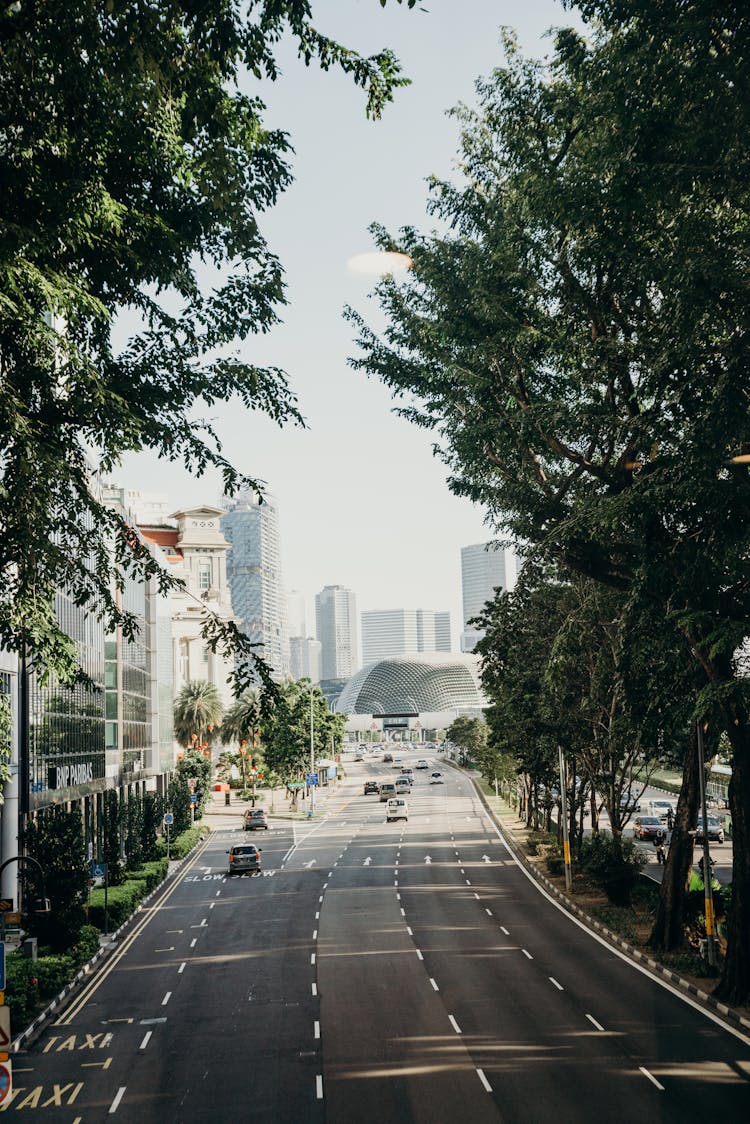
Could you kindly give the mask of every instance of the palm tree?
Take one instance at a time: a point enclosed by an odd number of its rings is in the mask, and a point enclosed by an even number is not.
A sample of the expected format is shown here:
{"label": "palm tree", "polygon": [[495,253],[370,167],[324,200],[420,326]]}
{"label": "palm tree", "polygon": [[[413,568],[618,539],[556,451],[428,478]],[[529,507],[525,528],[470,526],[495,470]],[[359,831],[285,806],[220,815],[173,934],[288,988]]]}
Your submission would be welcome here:
{"label": "palm tree", "polygon": [[185,683],[175,700],[174,707],[174,727],[176,739],[183,745],[189,748],[195,741],[208,742],[221,723],[223,714],[223,704],[217,687],[206,680],[193,680]]}
{"label": "palm tree", "polygon": [[[251,763],[255,763],[252,754],[257,748],[261,717],[260,696],[256,689],[248,688],[239,697],[225,715],[222,725],[222,739],[225,744],[235,741],[239,744],[239,748],[243,785],[247,786],[247,754],[251,754]],[[249,750],[244,747],[249,744],[253,748]]]}

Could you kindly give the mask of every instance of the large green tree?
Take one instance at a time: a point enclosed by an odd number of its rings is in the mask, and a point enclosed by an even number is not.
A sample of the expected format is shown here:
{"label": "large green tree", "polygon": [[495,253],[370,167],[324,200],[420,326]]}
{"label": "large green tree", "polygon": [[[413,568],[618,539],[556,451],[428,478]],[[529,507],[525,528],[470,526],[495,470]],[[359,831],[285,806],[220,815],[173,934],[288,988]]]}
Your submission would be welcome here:
{"label": "large green tree", "polygon": [[[200,412],[235,396],[245,409],[264,413],[279,423],[302,421],[283,371],[257,367],[240,354],[242,340],[272,327],[284,298],[281,266],[261,235],[258,219],[290,181],[287,134],[264,127],[261,83],[279,78],[274,52],[281,35],[291,35],[304,62],[342,68],[366,93],[368,114],[376,117],[403,79],[388,49],[366,58],[315,30],[309,0],[116,0],[72,5],[61,0],[21,0],[0,5],[0,429],[3,436],[0,469],[0,644],[31,650],[39,672],[48,667],[69,678],[79,667],[74,644],[58,627],[51,601],[58,588],[131,634],[136,622],[119,604],[116,588],[125,573],[155,574],[163,588],[172,582],[124,521],[97,499],[91,475],[110,472],[126,452],[148,450],[170,460],[180,460],[198,476],[210,466],[220,470],[226,491],[256,484],[225,461],[218,436]],[[204,634],[207,643],[245,654],[236,667],[253,673],[254,649],[236,627],[207,612]],[[141,330],[118,351],[112,335],[116,317],[124,309],[140,320]],[[213,288],[202,280],[199,262],[218,280]]]}
{"label": "large green tree", "polygon": [[197,742],[210,742],[218,731],[223,715],[223,703],[217,687],[207,680],[190,680],[183,685],[174,701],[174,727],[175,737],[184,747],[190,747]]}
{"label": "large green tree", "polygon": [[748,684],[735,659],[750,620],[750,424],[750,312],[747,244],[750,231],[750,17],[743,5],[681,0],[587,0],[579,6],[591,25],[591,39],[561,30],[547,64],[525,60],[506,39],[507,64],[478,86],[480,108],[461,111],[461,182],[434,184],[433,207],[448,232],[424,236],[408,228],[397,238],[376,231],[381,245],[407,252],[415,262],[412,279],[402,286],[386,280],[380,288],[389,326],[382,341],[362,327],[363,367],[409,398],[403,410],[414,422],[436,429],[454,489],[484,505],[498,526],[556,555],[581,572],[645,600],[676,622],[704,679],[694,714],[722,725],[732,746],[733,891],[724,974],[718,992],[732,1002],[746,1002],[750,994],[750,742]]}

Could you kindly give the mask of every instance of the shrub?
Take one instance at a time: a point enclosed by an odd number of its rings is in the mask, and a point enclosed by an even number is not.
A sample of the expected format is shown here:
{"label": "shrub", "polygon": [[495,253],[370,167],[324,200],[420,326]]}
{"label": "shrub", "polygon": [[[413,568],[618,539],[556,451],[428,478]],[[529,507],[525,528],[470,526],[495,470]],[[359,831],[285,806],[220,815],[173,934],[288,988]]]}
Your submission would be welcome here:
{"label": "shrub", "polygon": [[33,964],[35,970],[33,974],[37,979],[39,996],[42,1000],[51,998],[58,994],[75,974],[75,965],[72,957],[68,955],[53,955],[38,958]]}
{"label": "shrub", "polygon": [[558,876],[564,873],[564,856],[559,853],[551,853],[547,855],[545,860],[548,872],[554,876]]}
{"label": "shrub", "polygon": [[[138,903],[146,894],[145,881],[127,880],[120,885],[109,888],[107,900],[108,925],[109,929],[117,928],[127,920],[134,911]],[[89,906],[89,923],[95,925],[101,930],[105,929],[104,888],[97,888],[91,891]]]}
{"label": "shrub", "polygon": [[541,848],[558,846],[556,835],[540,830],[530,832],[527,837],[527,846],[530,854],[535,855],[539,853]]}
{"label": "shrub", "polygon": [[36,967],[39,961],[34,962],[19,952],[9,953],[6,959],[6,986],[5,997],[6,1003],[11,1010],[12,1030],[14,1035],[31,1022],[39,1004],[39,987],[31,982],[37,975]]}
{"label": "shrub", "polygon": [[[201,834],[206,834],[210,829],[201,823],[188,829],[170,840],[170,859],[179,859],[186,856],[198,842]],[[159,851],[161,856],[166,856],[166,840],[163,836],[159,841]]]}
{"label": "shrub", "polygon": [[149,893],[164,880],[168,872],[168,863],[166,857],[158,859],[142,864],[140,868],[127,874],[127,881],[140,882],[145,883],[145,891],[142,897]]}
{"label": "shrub", "polygon": [[83,925],[76,944],[69,951],[75,966],[79,967],[91,960],[100,947],[100,930],[91,924]]}
{"label": "shrub", "polygon": [[581,849],[580,860],[581,869],[586,873],[593,883],[604,890],[611,902],[617,905],[629,905],[632,893],[639,880],[640,873],[646,862],[646,855],[629,840],[622,840],[618,843],[608,832],[601,832],[584,839]]}

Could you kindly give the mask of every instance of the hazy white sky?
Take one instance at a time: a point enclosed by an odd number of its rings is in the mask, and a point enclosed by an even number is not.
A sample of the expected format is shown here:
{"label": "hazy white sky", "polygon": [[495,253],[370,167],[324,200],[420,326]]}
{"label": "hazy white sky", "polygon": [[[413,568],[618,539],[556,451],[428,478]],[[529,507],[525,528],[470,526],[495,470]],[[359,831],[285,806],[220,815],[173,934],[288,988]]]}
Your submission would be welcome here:
{"label": "hazy white sky", "polygon": [[[306,67],[282,48],[283,79],[261,91],[268,108],[266,123],[289,131],[295,151],[292,160],[295,181],[275,210],[262,220],[263,230],[286,270],[289,305],[282,311],[283,323],[266,337],[248,341],[244,353],[253,361],[286,369],[309,428],[280,430],[262,417],[247,414],[234,403],[211,411],[230,461],[266,481],[279,502],[285,585],[306,594],[308,632],[314,632],[314,596],[325,584],[342,584],[356,592],[358,609],[413,608],[450,609],[455,648],[461,625],[460,547],[492,538],[483,521],[484,512],[448,492],[443,464],[431,454],[431,437],[394,415],[388,390],[347,367],[347,358],[354,353],[351,328],[341,317],[344,304],[354,305],[374,327],[381,323],[376,303],[367,297],[374,280],[346,270],[347,258],[372,247],[366,227],[375,220],[394,231],[406,223],[428,228],[426,178],[432,174],[450,177],[457,147],[457,125],[445,112],[459,101],[474,103],[474,81],[503,62],[498,43],[500,26],[514,27],[525,51],[541,57],[550,49],[544,31],[576,20],[555,0],[423,0],[423,7],[411,10],[390,0],[384,10],[377,0],[314,0],[313,11],[319,28],[368,55],[387,45],[396,52],[413,84],[399,92],[379,123],[365,119],[363,97],[342,74]],[[214,476],[196,480],[178,467],[142,455],[127,458],[119,478],[126,487],[168,492],[175,509],[196,502],[218,502],[220,483]]]}

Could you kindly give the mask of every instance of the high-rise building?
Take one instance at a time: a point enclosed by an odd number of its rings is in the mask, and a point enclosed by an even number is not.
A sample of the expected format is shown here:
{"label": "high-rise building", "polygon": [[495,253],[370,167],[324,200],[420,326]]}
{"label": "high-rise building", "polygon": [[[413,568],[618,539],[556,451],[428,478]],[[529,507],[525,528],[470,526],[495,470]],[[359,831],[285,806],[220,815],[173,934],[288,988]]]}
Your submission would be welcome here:
{"label": "high-rise building", "polygon": [[364,666],[377,661],[417,652],[450,651],[450,613],[419,609],[415,610],[397,609],[392,610],[368,610],[362,612],[362,645]]}
{"label": "high-rise building", "polygon": [[321,679],[348,679],[358,668],[358,636],[355,594],[341,585],[325,586],[316,596],[316,625],[317,637],[321,644]]}
{"label": "high-rise building", "polygon": [[469,623],[472,619],[480,616],[486,604],[494,599],[496,590],[512,589],[515,578],[515,562],[513,553],[510,549],[501,547],[493,543],[482,543],[463,547],[461,552],[463,627],[461,638],[461,652],[473,652],[484,633]]}
{"label": "high-rise building", "polygon": [[259,647],[255,650],[271,667],[275,678],[283,678],[289,674],[289,652],[286,599],[283,582],[277,502],[267,493],[261,503],[254,492],[247,490],[226,501],[228,509],[221,521],[221,528],[230,546],[227,562],[227,573],[234,612],[239,619],[239,627]]}
{"label": "high-rise building", "polygon": [[306,677],[313,683],[320,682],[321,644],[317,639],[300,636],[291,636],[290,641],[290,671],[292,678],[298,680]]}
{"label": "high-rise building", "polygon": [[287,607],[288,629],[289,637],[307,637],[307,630],[306,607],[304,594],[298,590],[288,590],[286,595]]}

